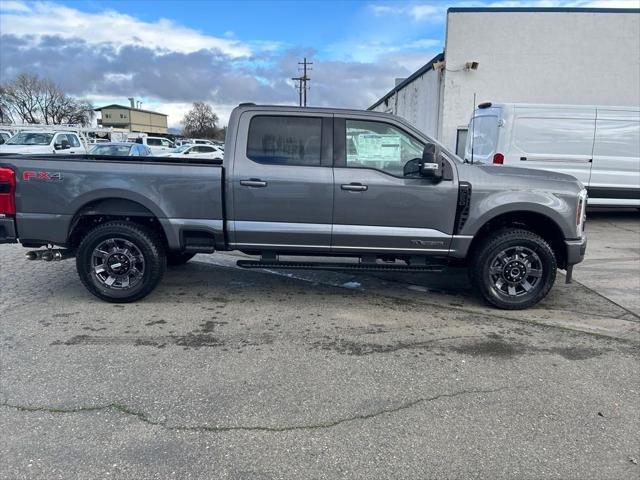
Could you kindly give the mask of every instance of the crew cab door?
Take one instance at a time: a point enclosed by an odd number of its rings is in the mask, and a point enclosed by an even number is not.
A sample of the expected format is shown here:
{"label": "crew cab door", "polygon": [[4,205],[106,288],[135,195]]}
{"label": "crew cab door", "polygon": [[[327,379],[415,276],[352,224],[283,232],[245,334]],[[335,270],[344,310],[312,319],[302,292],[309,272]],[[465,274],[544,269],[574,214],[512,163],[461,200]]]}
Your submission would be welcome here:
{"label": "crew cab door", "polygon": [[237,138],[231,173],[232,203],[229,210],[233,226],[230,237],[230,243],[239,249],[254,250],[328,250],[330,246],[333,203],[333,172],[331,167],[332,149],[332,116],[328,114],[294,111],[264,112],[257,110],[244,112],[239,119]]}
{"label": "crew cab door", "polygon": [[445,160],[446,179],[436,181],[418,175],[404,176],[403,171],[405,164],[413,159],[422,157],[424,143],[391,119],[382,121],[363,120],[347,117],[334,119],[334,142],[335,160],[334,213],[332,243],[332,250],[338,252],[360,251],[405,253],[409,255],[444,254],[448,252],[453,232],[458,192],[456,177],[457,173],[449,160]]}

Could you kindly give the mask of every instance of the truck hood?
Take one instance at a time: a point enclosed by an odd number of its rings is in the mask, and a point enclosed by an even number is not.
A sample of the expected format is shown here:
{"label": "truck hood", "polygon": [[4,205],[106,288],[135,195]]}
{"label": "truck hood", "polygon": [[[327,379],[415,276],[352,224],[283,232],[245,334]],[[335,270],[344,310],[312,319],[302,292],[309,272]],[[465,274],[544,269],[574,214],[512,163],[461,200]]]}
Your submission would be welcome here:
{"label": "truck hood", "polygon": [[0,146],[0,153],[32,154],[50,154],[53,152],[53,148],[48,145],[10,145],[4,144]]}
{"label": "truck hood", "polygon": [[528,168],[501,166],[503,165],[484,165],[480,164],[474,167],[484,170],[489,175],[500,177],[515,177],[529,179],[533,179],[545,181],[552,181],[569,182],[573,183],[578,182],[576,178],[570,175],[556,172]]}

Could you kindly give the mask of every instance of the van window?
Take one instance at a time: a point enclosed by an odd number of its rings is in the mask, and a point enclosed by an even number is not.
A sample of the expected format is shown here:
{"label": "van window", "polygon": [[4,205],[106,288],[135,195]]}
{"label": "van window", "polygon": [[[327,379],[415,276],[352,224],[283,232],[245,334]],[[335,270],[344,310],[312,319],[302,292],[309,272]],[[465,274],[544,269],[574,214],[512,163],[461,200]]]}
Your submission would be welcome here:
{"label": "van window", "polygon": [[564,155],[591,155],[593,147],[594,131],[595,122],[590,119],[518,117],[515,122],[513,142],[523,153],[547,155],[551,154]]}
{"label": "van window", "polygon": [[596,134],[594,148],[594,156],[636,157],[640,157],[640,122],[636,120],[630,119],[613,120],[605,119],[598,119],[596,123]]}
{"label": "van window", "polygon": [[154,146],[161,146],[162,144],[161,139],[157,138],[147,138],[147,145]]}
{"label": "van window", "polygon": [[248,135],[247,157],[252,160],[261,163],[287,165],[312,166],[319,166],[321,161],[321,142],[322,122],[321,118],[296,116],[256,116],[251,119]]}
{"label": "van window", "polygon": [[488,158],[495,153],[498,136],[498,119],[497,115],[485,115],[481,116],[477,116],[470,122],[469,131],[473,133],[466,136],[465,158],[471,158],[471,150],[473,146],[473,157]]}

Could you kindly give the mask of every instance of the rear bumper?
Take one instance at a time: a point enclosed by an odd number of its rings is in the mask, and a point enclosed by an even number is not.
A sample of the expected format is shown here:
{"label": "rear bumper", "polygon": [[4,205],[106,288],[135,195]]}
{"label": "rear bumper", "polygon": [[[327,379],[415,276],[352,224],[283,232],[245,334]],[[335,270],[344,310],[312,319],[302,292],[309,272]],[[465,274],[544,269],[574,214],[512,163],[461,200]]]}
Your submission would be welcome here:
{"label": "rear bumper", "polygon": [[587,246],[587,238],[586,234],[583,234],[582,238],[577,240],[565,240],[566,247],[567,251],[567,265],[573,265],[582,262],[584,258]]}
{"label": "rear bumper", "polygon": [[0,216],[0,244],[7,243],[17,243],[17,238],[15,226],[15,221],[13,218]]}

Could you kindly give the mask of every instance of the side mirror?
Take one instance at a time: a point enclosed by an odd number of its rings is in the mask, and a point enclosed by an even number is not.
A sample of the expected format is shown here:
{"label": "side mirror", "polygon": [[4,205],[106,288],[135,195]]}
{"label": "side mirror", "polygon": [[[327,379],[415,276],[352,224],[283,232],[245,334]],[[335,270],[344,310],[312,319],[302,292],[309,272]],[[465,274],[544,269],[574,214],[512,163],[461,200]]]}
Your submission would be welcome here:
{"label": "side mirror", "polygon": [[441,180],[443,176],[442,167],[441,163],[437,161],[437,152],[435,144],[430,143],[424,146],[422,159],[419,165],[419,172],[421,176],[435,180]]}

